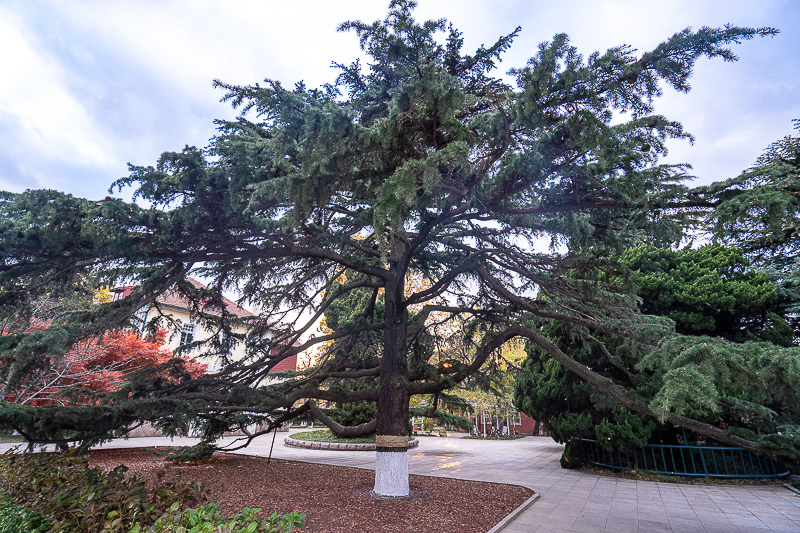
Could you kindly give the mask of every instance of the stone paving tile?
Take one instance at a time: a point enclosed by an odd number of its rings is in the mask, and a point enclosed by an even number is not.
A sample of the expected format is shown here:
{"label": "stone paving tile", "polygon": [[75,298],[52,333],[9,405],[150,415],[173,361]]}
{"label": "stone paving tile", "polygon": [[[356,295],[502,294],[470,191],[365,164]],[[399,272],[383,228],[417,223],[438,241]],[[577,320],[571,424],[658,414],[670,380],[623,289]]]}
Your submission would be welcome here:
{"label": "stone paving tile", "polygon": [[760,520],[754,517],[749,518],[733,517],[729,517],[732,523],[741,529],[769,529],[769,526],[764,523]]}
{"label": "stone paving tile", "polygon": [[611,531],[638,531],[640,525],[638,520],[632,517],[617,517],[609,516],[604,527]]}
{"label": "stone paving tile", "polygon": [[796,523],[792,521],[785,521],[787,522],[773,523],[769,523],[768,526],[770,531],[789,532],[797,533],[800,529]]}
{"label": "stone paving tile", "polygon": [[564,533],[572,531],[575,531],[571,525],[563,528],[559,527],[558,528],[559,524],[542,524],[533,529],[525,529],[519,530],[526,533],[530,531],[534,531],[537,533]]}
{"label": "stone paving tile", "polygon": [[716,525],[705,526],[704,532],[708,533],[729,533],[742,531],[732,524],[728,523],[730,524],[715,526]]}
{"label": "stone paving tile", "polygon": [[676,513],[668,513],[667,517],[670,522],[700,522],[699,517],[693,513],[692,514]]}
{"label": "stone paving tile", "polygon": [[696,533],[701,532],[705,533],[705,529],[701,526],[697,524],[671,524],[669,530],[673,533]]}
{"label": "stone paving tile", "polygon": [[734,528],[733,524],[728,517],[721,514],[714,516],[706,515],[697,517],[706,529],[713,527],[721,527],[725,526],[729,528]]}
{"label": "stone paving tile", "polygon": [[607,521],[607,517],[591,513],[585,513],[578,517],[573,524],[573,529],[585,531],[586,530],[601,530],[605,529]]}
{"label": "stone paving tile", "polygon": [[668,521],[664,520],[653,520],[639,519],[639,529],[645,531],[649,531],[659,529],[669,531],[670,525]]}

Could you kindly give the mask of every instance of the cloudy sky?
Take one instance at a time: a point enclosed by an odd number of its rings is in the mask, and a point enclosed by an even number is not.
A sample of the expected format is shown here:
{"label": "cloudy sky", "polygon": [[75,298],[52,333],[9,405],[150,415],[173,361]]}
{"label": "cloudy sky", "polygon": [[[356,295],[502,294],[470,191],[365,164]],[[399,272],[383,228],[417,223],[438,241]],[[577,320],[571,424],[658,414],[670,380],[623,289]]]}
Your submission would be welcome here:
{"label": "cloudy sky", "polygon": [[[335,32],[339,22],[356,19],[370,22],[385,16],[387,1],[303,0],[219,0],[31,1],[0,0],[0,190],[19,192],[29,188],[51,188],[90,198],[104,197],[111,182],[126,175],[127,164],[152,165],[160,153],[189,145],[204,146],[214,133],[213,119],[235,116],[212,85],[213,78],[236,84],[251,84],[269,77],[289,86],[302,79],[310,87],[334,81],[331,61],[349,62],[360,54],[354,34]],[[691,163],[701,183],[734,176],[750,165],[767,144],[792,132],[792,120],[800,116],[800,0],[737,0],[704,1],[528,0],[420,0],[417,19],[447,18],[464,32],[466,52],[522,26],[522,31],[499,70],[523,65],[540,43],[563,31],[584,55],[625,43],[645,52],[682,28],[720,25],[772,26],[782,30],[778,36],[750,41],[734,48],[741,61],[703,60],[698,64],[689,95],[667,91],[656,111],[681,122],[698,139],[693,146],[684,142],[672,144],[669,161]]]}

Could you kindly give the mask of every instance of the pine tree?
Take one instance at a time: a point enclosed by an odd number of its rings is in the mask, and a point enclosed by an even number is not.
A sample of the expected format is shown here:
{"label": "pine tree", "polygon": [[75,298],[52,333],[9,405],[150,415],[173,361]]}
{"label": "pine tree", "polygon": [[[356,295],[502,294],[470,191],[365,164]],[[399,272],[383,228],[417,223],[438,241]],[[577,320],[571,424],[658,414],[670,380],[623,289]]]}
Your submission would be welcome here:
{"label": "pine tree", "polygon": [[[533,318],[558,321],[623,336],[632,332],[633,301],[625,284],[599,281],[599,271],[614,267],[604,259],[647,233],[671,239],[682,230],[648,207],[682,200],[681,168],[657,163],[668,139],[690,137],[679,124],[652,112],[663,83],[684,92],[698,57],[736,58],[727,46],[777,30],[731,27],[682,31],[644,55],[625,45],[583,58],[562,33],[542,45],[526,65],[510,70],[511,84],[491,74],[520,29],[469,55],[462,53],[462,35],[443,20],[418,23],[412,18],[413,0],[393,0],[385,21],[343,23],[339,30],[355,32],[369,63],[334,64],[340,71],[335,83],[312,89],[301,83],[289,90],[273,79],[247,87],[215,82],[241,114],[237,120],[219,122],[219,133],[207,148],[164,153],[155,166],[136,166],[117,186],[132,186],[147,208],[113,199],[93,203],[46,190],[2,197],[0,305],[18,307],[38,291],[69,284],[77,272],[88,272],[105,285],[128,279],[141,287],[135,295],[79,318],[91,329],[118,322],[171,286],[194,303],[198,319],[227,332],[236,317],[202,315],[228,289],[264,311],[249,322],[248,357],[200,379],[163,384],[149,397],[143,384],[135,395],[156,400],[137,416],[163,416],[165,411],[201,418],[210,440],[237,421],[269,420],[271,427],[312,410],[314,401],[377,401],[376,494],[407,495],[407,440],[410,396],[444,392],[479,371],[495,350],[514,337],[526,337],[613,398],[649,412],[635,397],[566,356],[529,323]],[[285,358],[331,340],[332,346],[317,367],[289,381],[264,385],[268,371]],[[362,314],[330,333],[299,343],[328,308],[356,293],[368,295]],[[472,351],[467,361],[437,361],[430,347],[438,326],[457,323]],[[332,380],[376,378],[374,386],[348,390],[327,386]],[[537,244],[543,236],[567,247],[571,253],[539,253]],[[383,347],[379,354],[354,350],[363,340],[380,334]],[[427,288],[405,292],[410,270],[428,280]],[[208,290],[198,290],[182,280],[190,272],[209,281]],[[372,304],[382,294],[382,315]]]}
{"label": "pine tree", "polygon": [[[753,166],[735,178],[691,190],[691,201],[706,208],[701,211],[701,227],[711,230],[712,235],[720,242],[741,248],[757,263],[773,267],[787,273],[791,272],[799,258],[800,246],[800,170],[800,136],[789,135],[771,144],[757,160]],[[800,119],[795,119],[795,127],[800,133]]]}
{"label": "pine tree", "polygon": [[640,297],[641,320],[651,326],[655,342],[634,344],[618,338],[596,337],[589,331],[559,323],[544,326],[549,338],[570,357],[645,399],[655,415],[631,411],[597,394],[593,386],[568,371],[545,352],[532,347],[515,384],[515,402],[525,413],[545,421],[555,439],[568,444],[562,462],[566,466],[580,466],[582,452],[576,438],[595,439],[610,450],[631,450],[647,443],[680,444],[687,435],[665,419],[668,412],[688,415],[692,420],[728,428],[727,432],[758,442],[761,450],[769,454],[780,440],[786,450],[779,455],[785,460],[797,463],[796,426],[800,425],[799,399],[792,383],[799,378],[800,348],[794,345],[795,331],[781,315],[782,309],[775,283],[749,263],[740,250],[714,245],[678,250],[645,245],[627,250],[620,259],[621,266],[632,269],[632,280]]}

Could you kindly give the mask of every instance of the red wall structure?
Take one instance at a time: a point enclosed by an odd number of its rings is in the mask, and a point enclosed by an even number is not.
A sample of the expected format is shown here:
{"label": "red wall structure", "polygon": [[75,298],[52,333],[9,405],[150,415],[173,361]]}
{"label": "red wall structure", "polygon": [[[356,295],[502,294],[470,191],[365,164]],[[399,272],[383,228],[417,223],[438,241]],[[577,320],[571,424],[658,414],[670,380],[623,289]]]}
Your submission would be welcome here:
{"label": "red wall structure", "polygon": [[280,372],[286,370],[291,370],[293,371],[297,369],[297,355],[293,355],[281,361],[274,367],[269,372]]}

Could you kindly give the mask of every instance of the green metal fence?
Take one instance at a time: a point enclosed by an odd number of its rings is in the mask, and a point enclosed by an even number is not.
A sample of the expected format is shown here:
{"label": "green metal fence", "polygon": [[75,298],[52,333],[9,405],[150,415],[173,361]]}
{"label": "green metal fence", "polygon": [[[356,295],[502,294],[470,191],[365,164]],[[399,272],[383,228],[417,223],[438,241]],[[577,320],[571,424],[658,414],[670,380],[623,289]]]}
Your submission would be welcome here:
{"label": "green metal fence", "polygon": [[633,470],[674,475],[725,478],[759,478],[787,476],[789,472],[784,466],[773,460],[754,454],[744,448],[704,446],[690,446],[649,444],[641,448],[630,451],[618,450],[609,451],[600,446],[594,439],[576,439],[586,443],[586,458],[591,464],[619,470]]}

